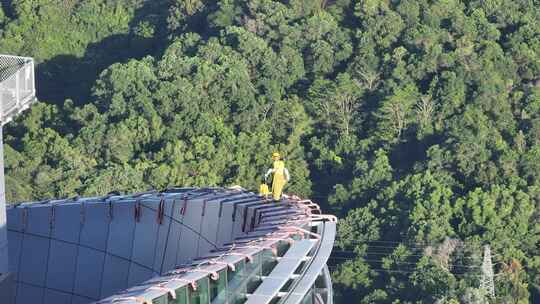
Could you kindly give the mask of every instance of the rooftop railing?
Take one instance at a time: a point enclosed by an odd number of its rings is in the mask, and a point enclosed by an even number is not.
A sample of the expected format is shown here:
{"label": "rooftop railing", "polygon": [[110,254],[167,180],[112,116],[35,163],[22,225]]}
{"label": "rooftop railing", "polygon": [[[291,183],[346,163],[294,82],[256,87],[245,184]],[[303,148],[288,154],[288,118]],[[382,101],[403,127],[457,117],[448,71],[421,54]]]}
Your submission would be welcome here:
{"label": "rooftop railing", "polygon": [[36,99],[34,66],[34,62],[32,58],[4,55],[0,55],[0,122],[2,126],[11,121],[14,116],[28,108]]}

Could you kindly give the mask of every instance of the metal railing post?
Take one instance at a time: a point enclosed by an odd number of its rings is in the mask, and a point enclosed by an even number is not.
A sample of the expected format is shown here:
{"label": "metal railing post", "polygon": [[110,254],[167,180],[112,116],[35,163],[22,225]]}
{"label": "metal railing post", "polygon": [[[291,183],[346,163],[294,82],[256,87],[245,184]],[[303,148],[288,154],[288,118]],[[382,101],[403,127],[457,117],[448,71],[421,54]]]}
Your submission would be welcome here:
{"label": "metal railing post", "polygon": [[36,94],[35,76],[34,69],[34,61],[32,60],[30,64],[31,64],[31,78],[32,92],[32,96],[35,96]]}
{"label": "metal railing post", "polygon": [[16,97],[15,103],[17,107],[20,105],[20,82],[19,78],[20,74],[20,70],[18,70],[15,75],[15,81],[16,79],[15,86],[16,87],[15,90],[16,94],[15,99]]}

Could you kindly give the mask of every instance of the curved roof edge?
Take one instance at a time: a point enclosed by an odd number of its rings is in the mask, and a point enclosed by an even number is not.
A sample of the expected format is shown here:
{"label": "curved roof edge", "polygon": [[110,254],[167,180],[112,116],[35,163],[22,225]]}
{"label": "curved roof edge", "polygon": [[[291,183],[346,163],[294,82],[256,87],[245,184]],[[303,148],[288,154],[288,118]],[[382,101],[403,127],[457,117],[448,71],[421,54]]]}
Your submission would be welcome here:
{"label": "curved roof edge", "polygon": [[[177,300],[177,291],[185,287],[191,290],[197,290],[197,284],[202,279],[207,278],[211,281],[218,281],[220,273],[229,272],[234,273],[239,262],[248,266],[254,262],[254,257],[263,254],[271,254],[277,262],[271,270],[273,274],[278,266],[294,259],[297,263],[302,263],[302,275],[292,274],[296,269],[292,269],[290,276],[297,278],[292,286],[290,294],[278,296],[287,303],[297,303],[301,300],[305,290],[309,289],[313,284],[317,276],[323,272],[333,246],[337,218],[335,216],[322,214],[320,207],[316,204],[309,200],[305,200],[293,195],[284,195],[282,201],[278,203],[274,203],[244,189],[231,188],[258,198],[259,203],[255,204],[250,208],[246,206],[244,212],[244,223],[248,213],[252,220],[245,233],[232,242],[212,251],[210,255],[197,258],[193,263],[181,266],[160,276],[158,276],[95,303],[102,304],[121,303],[125,304],[158,303],[185,303]],[[255,300],[257,295],[261,293],[261,289],[265,280],[266,276],[260,276],[262,280],[253,292],[246,291],[248,302],[251,297],[253,303],[263,303]],[[273,296],[265,295],[264,299],[272,299],[278,295],[280,289],[289,280],[285,280],[281,286],[276,285]],[[268,203],[260,204],[261,199]]]}

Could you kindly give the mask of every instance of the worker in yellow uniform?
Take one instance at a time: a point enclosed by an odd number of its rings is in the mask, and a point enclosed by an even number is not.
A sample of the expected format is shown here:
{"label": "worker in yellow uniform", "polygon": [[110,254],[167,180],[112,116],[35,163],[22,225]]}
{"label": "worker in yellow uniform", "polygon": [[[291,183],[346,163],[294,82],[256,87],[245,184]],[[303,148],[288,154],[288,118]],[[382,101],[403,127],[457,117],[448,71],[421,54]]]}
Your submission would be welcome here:
{"label": "worker in yellow uniform", "polygon": [[270,174],[273,174],[272,189],[272,195],[274,201],[280,201],[282,193],[285,185],[290,179],[289,171],[285,167],[284,161],[280,160],[280,155],[277,151],[272,154],[273,168],[268,170],[265,175],[266,180]]}

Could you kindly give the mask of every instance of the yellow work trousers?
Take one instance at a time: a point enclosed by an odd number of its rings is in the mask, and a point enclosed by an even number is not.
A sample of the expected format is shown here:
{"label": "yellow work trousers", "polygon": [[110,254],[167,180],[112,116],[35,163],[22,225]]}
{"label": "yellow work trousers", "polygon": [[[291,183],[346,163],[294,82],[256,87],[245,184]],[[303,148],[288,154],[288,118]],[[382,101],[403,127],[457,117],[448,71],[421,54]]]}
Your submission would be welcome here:
{"label": "yellow work trousers", "polygon": [[285,186],[286,182],[284,174],[275,173],[273,179],[272,188],[272,192],[273,200],[278,202],[281,198],[284,186]]}

